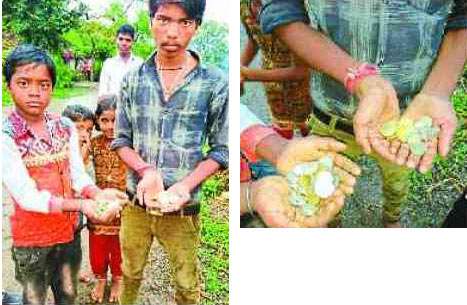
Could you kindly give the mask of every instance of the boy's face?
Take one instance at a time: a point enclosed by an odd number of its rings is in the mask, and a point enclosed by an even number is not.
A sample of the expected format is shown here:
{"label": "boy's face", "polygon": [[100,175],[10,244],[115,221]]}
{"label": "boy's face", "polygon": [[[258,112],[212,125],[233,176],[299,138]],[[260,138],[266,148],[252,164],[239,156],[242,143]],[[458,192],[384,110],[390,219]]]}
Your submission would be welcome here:
{"label": "boy's face", "polygon": [[192,38],[196,34],[197,26],[195,20],[189,18],[184,9],[179,4],[165,4],[159,7],[152,20],[151,26],[151,30],[160,54],[161,56],[173,57],[185,52]]}
{"label": "boy's face", "polygon": [[45,64],[40,64],[32,63],[16,67],[16,68],[11,79],[8,89],[19,113],[26,119],[37,119],[41,118],[51,99],[52,89],[52,78]]}
{"label": "boy's face", "polygon": [[92,132],[94,126],[94,122],[91,120],[83,120],[75,122],[75,125],[78,133],[80,145],[81,146],[84,144],[89,144]]}
{"label": "boy's face", "polygon": [[107,111],[103,111],[101,115],[99,116],[97,120],[97,124],[99,125],[101,131],[102,131],[106,138],[110,139],[114,138],[114,134],[115,116],[115,111],[113,110],[105,110]]}
{"label": "boy's face", "polygon": [[130,34],[119,33],[116,40],[117,40],[117,44],[118,48],[120,54],[129,54],[131,51],[133,43],[134,42]]}

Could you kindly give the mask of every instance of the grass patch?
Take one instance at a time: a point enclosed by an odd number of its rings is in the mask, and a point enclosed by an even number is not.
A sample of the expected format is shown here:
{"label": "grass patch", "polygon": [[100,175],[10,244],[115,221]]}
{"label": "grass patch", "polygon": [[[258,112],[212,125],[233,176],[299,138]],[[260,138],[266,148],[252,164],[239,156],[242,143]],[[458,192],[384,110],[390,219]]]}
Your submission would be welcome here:
{"label": "grass patch", "polygon": [[[204,290],[202,304],[209,305],[219,305],[228,304],[229,300],[229,229],[228,206],[228,198],[227,194],[228,188],[228,172],[223,172],[214,176],[205,182],[202,188],[201,199],[201,220],[202,224],[201,235],[201,245],[199,253],[202,269],[202,274],[204,285]],[[222,207],[223,213],[218,213],[219,207]]]}

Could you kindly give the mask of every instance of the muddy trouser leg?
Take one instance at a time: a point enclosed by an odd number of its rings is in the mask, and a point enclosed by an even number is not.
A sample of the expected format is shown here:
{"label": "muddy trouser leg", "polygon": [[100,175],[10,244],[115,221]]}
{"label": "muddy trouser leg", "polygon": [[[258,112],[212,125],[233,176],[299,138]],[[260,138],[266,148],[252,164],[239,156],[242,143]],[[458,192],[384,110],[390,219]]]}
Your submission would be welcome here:
{"label": "muddy trouser leg", "polygon": [[384,197],[383,214],[383,219],[385,223],[394,223],[399,221],[400,219],[401,208],[407,197],[409,189],[409,175],[411,171],[410,169],[403,167],[385,160],[378,156],[377,159],[381,172],[383,180],[383,193]]}
{"label": "muddy trouser leg", "polygon": [[74,240],[68,243],[57,245],[55,251],[48,256],[48,265],[51,287],[55,300],[55,304],[64,305],[70,305],[74,304],[77,296],[78,274],[82,258],[81,239],[78,231],[75,235]]}
{"label": "muddy trouser leg", "polygon": [[138,207],[130,206],[126,206],[122,213],[120,233],[120,242],[122,253],[122,270],[123,274],[122,291],[120,298],[120,304],[124,305],[126,304],[131,305],[136,304],[136,301],[143,276],[143,272],[147,261],[153,238],[151,231],[151,216],[142,209]]}
{"label": "muddy trouser leg", "polygon": [[155,234],[158,240],[168,254],[172,272],[176,287],[175,302],[180,305],[191,304],[199,304],[200,300],[200,268],[197,254],[200,242],[200,236],[199,215],[191,216],[166,216],[158,217],[154,229]]}
{"label": "muddy trouser leg", "polygon": [[36,305],[45,304],[47,291],[47,257],[54,247],[32,248],[34,247],[12,247],[12,257],[15,264],[15,276],[23,288],[23,304],[32,304]]}

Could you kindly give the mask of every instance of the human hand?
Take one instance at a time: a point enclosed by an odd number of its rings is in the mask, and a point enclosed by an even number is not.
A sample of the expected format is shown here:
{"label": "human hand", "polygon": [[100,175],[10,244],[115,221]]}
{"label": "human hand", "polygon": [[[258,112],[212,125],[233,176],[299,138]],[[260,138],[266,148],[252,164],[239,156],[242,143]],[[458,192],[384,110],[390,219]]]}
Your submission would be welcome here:
{"label": "human hand", "polygon": [[108,188],[101,190],[95,195],[94,200],[99,201],[128,201],[128,196],[123,192],[117,189],[113,188]]}
{"label": "human hand", "polygon": [[98,220],[97,205],[96,201],[89,199],[83,199],[81,200],[80,201],[80,211],[92,222],[97,222]]}
{"label": "human hand", "polygon": [[139,182],[137,186],[137,196],[138,200],[141,204],[145,204],[149,208],[157,208],[157,204],[154,199],[158,193],[164,190],[163,181],[162,177],[156,169],[150,168],[145,170],[142,178]]}
{"label": "human hand", "polygon": [[355,178],[347,177],[349,176],[358,176],[361,172],[360,168],[354,163],[347,158],[337,153],[342,152],[346,149],[346,145],[332,138],[313,136],[309,136],[305,138],[290,140],[280,154],[277,159],[276,167],[281,174],[285,175],[294,168],[298,164],[317,160],[327,155],[329,155],[333,160],[336,168],[339,172],[343,172],[342,175],[346,177],[345,181],[351,184]]}
{"label": "human hand", "polygon": [[91,152],[91,143],[89,135],[86,131],[85,133],[80,133],[80,136],[79,141],[82,158],[84,161],[88,160],[89,157]]}
{"label": "human hand", "polygon": [[120,217],[120,213],[126,201],[119,200],[115,200],[113,201],[108,201],[105,207],[105,210],[101,212],[100,213],[98,209],[97,220],[101,223],[107,224],[112,222],[115,218],[119,218]]}
{"label": "human hand", "polygon": [[401,117],[406,118],[410,120],[415,121],[425,116],[432,118],[434,126],[437,126],[440,130],[438,137],[428,142],[426,152],[421,156],[411,153],[407,145],[398,141],[392,141],[390,147],[392,158],[397,164],[406,166],[410,168],[417,169],[421,172],[427,172],[432,166],[434,158],[438,152],[443,158],[448,154],[451,142],[454,136],[457,123],[457,119],[453,107],[448,98],[428,94],[420,93],[413,100]]}
{"label": "human hand", "polygon": [[344,205],[344,195],[339,189],[335,194],[324,201],[322,207],[316,215],[307,217],[297,211],[289,202],[289,189],[287,181],[284,177],[278,176],[270,176],[251,183],[251,205],[268,227],[326,227],[329,222],[337,215]]}
{"label": "human hand", "polygon": [[377,75],[372,75],[361,79],[356,84],[355,89],[355,93],[358,99],[358,107],[353,119],[353,123],[354,131],[357,143],[361,146],[366,154],[371,153],[372,148],[378,153],[387,158],[391,157],[389,149],[389,143],[382,140],[376,141],[372,136],[375,130],[377,131],[381,125],[388,121],[399,118],[400,113],[397,95],[391,83]]}
{"label": "human hand", "polygon": [[167,189],[167,191],[159,193],[157,202],[158,201],[160,212],[164,213],[168,213],[177,211],[181,209],[185,204],[189,202],[191,198],[190,189],[181,182],[176,183]]}

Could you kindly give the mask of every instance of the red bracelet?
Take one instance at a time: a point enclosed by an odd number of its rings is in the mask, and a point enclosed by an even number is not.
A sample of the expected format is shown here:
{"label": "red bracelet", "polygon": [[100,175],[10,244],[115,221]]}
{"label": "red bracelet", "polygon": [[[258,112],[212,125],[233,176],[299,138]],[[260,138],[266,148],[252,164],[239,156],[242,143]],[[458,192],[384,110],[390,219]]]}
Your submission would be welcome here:
{"label": "red bracelet", "polygon": [[378,67],[375,65],[366,63],[362,63],[359,67],[355,68],[348,68],[348,72],[346,77],[344,81],[345,87],[349,92],[353,94],[355,87],[356,82],[361,79],[368,76],[374,75],[378,75],[379,73]]}

